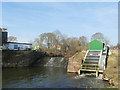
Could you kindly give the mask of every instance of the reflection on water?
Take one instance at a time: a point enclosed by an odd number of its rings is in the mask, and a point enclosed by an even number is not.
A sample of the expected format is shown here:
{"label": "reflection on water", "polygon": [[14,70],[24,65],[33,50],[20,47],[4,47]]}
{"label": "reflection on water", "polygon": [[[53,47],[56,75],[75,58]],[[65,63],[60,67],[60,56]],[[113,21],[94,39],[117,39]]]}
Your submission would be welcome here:
{"label": "reflection on water", "polygon": [[94,87],[99,88],[108,87],[108,83],[103,81],[99,79],[97,79],[94,77],[88,77],[84,75],[78,75],[74,73],[67,73],[65,68],[57,67],[32,67],[30,68],[22,68],[14,69],[16,68],[8,69],[4,69],[3,72],[3,88],[46,88],[50,87],[53,88],[72,87]]}

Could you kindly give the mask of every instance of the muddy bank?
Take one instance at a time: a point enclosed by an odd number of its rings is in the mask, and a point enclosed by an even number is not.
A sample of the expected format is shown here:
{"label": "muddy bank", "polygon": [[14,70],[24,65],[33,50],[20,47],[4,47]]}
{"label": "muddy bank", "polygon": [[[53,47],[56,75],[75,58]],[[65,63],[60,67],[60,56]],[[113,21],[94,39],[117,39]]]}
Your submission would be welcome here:
{"label": "muddy bank", "polygon": [[43,57],[48,56],[45,52],[35,51],[2,51],[2,66],[3,68],[14,67],[24,67],[31,66],[31,64],[35,62],[37,60]]}

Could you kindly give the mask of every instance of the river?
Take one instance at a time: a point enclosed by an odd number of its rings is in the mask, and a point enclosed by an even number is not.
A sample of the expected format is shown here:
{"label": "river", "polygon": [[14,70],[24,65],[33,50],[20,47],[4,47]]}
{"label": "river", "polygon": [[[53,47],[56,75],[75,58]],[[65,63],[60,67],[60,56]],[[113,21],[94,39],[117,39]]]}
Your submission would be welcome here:
{"label": "river", "polygon": [[15,68],[8,69],[4,69],[3,72],[3,80],[2,85],[3,83],[3,88],[64,88],[68,87],[67,88],[75,87],[79,88],[77,87],[84,87],[82,88],[86,87],[99,88],[105,88],[109,86],[108,83],[100,79],[98,79],[94,77],[90,77],[83,75],[79,75],[72,73],[67,73],[65,68],[57,67],[49,67],[43,66],[41,67],[37,67],[23,68],[19,68],[15,69]]}
{"label": "river", "polygon": [[83,74],[84,75],[80,75],[73,73],[67,73],[67,65],[68,61],[61,57],[46,57],[41,60],[38,60],[32,67],[16,68],[11,68],[3,69],[2,74],[2,84],[3,88],[77,88],[75,87],[80,88],[88,87],[95,88],[104,88],[109,87],[108,82],[106,82],[101,79],[94,77],[89,77]]}

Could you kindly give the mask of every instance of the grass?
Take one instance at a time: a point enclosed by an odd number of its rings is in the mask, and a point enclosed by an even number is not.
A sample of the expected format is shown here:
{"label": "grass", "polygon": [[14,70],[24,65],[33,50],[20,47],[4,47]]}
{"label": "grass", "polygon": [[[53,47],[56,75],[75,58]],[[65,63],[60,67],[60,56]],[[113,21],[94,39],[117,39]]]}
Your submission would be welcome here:
{"label": "grass", "polygon": [[116,50],[112,51],[114,50],[109,51],[111,52],[111,55],[109,55],[107,65],[107,67],[105,71],[106,75],[107,78],[112,79],[113,79],[115,83],[115,87],[118,87],[118,51]]}

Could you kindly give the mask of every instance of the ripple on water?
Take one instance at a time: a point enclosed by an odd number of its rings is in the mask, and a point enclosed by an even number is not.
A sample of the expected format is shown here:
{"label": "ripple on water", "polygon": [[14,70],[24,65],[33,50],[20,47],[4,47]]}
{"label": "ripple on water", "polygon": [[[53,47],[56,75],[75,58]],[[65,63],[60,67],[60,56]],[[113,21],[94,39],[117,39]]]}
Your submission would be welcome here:
{"label": "ripple on water", "polygon": [[84,74],[80,75],[71,73],[67,73],[65,68],[47,67],[36,67],[34,68],[30,68],[14,69],[10,69],[4,70],[3,75],[3,87],[6,88],[6,87],[11,88],[17,88],[15,87],[21,88],[19,87],[26,88],[30,88],[34,87],[37,88],[44,87],[57,88],[61,87],[62,88],[69,87],[76,88],[87,87],[100,88],[104,88],[108,87],[108,83],[104,82],[101,79],[93,77],[89,77]]}

